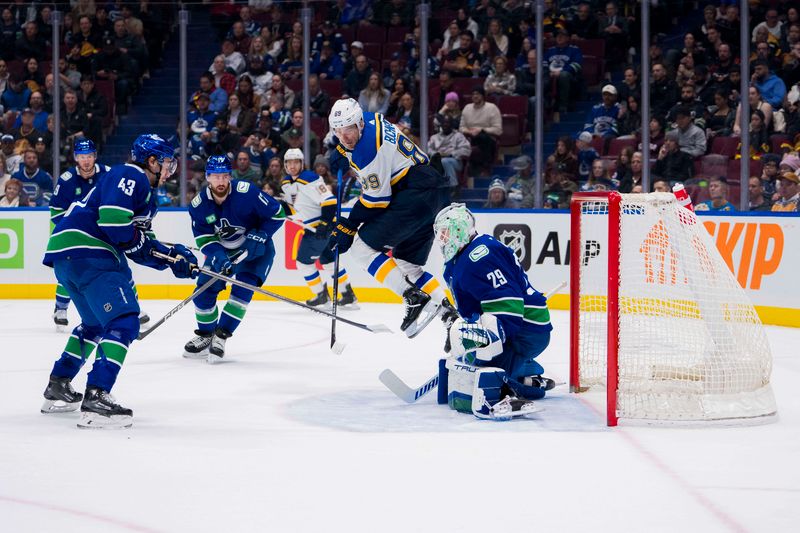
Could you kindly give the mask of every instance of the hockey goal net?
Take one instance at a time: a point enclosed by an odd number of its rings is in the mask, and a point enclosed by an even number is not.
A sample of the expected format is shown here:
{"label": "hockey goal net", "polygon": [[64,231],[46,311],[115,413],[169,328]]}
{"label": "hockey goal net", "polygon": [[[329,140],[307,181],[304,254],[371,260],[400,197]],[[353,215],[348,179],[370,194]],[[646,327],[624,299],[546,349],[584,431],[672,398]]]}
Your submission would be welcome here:
{"label": "hockey goal net", "polygon": [[755,310],[717,250],[711,238],[694,213],[681,206],[671,193],[627,194],[605,193],[574,193],[571,202],[570,306],[571,310],[570,387],[574,393],[605,385],[608,425],[617,425],[618,418],[666,421],[732,421],[776,414],[776,407],[770,384],[771,354],[765,332]]}

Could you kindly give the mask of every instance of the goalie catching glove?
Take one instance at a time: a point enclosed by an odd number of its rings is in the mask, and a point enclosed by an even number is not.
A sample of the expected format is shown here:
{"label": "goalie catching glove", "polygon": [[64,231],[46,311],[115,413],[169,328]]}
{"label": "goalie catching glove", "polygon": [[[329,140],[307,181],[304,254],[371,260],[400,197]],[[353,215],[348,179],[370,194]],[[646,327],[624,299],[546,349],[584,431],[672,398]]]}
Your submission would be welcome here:
{"label": "goalie catching glove", "polygon": [[449,330],[449,336],[451,348],[451,355],[456,356],[464,355],[466,361],[470,362],[476,359],[483,361],[490,361],[495,357],[503,352],[503,343],[506,338],[502,327],[495,316],[489,313],[478,316],[474,316],[469,321],[459,317],[453,323]]}

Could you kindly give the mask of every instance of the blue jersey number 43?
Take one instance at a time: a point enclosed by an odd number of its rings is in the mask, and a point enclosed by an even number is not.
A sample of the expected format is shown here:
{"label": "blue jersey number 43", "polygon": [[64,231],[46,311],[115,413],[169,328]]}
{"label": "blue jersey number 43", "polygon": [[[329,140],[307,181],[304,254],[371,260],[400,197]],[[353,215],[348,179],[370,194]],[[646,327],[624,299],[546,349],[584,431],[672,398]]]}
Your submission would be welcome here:
{"label": "blue jersey number 43", "polygon": [[127,196],[132,196],[134,190],[135,184],[135,180],[122,178],[118,184],[118,188],[122,190]]}

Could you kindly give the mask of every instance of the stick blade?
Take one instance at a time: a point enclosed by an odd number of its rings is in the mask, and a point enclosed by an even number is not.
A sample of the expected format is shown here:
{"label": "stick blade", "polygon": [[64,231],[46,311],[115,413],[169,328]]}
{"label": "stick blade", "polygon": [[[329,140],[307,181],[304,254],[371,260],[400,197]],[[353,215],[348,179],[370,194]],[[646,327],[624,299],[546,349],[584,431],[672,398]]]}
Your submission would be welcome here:
{"label": "stick blade", "polygon": [[330,348],[333,353],[337,355],[341,355],[342,354],[344,350],[346,345],[340,341],[336,340]]}
{"label": "stick blade", "polygon": [[387,326],[383,324],[372,324],[374,325],[369,325],[367,326],[368,330],[374,333],[393,333],[393,331]]}
{"label": "stick blade", "polygon": [[379,380],[392,392],[406,403],[413,403],[416,399],[414,391],[409,387],[393,372],[389,369],[384,369],[379,376]]}

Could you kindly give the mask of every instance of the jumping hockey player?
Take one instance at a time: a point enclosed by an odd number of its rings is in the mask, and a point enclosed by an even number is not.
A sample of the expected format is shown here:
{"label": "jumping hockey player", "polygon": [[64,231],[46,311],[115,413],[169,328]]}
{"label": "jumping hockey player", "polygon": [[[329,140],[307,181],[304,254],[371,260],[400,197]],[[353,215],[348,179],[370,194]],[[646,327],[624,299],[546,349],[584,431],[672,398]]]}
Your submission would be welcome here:
{"label": "jumping hockey player", "polygon": [[[306,304],[312,306],[327,306],[330,302],[327,283],[323,283],[315,264],[318,259],[324,270],[332,271],[334,258],[330,249],[327,245],[336,215],[336,199],[330,192],[322,179],[314,173],[304,169],[304,156],[300,149],[292,148],[287,150],[284,156],[284,166],[287,173],[281,183],[283,199],[302,221],[305,230],[298,249],[296,258],[298,270],[302,273],[307,284],[315,295],[312,299],[307,300]],[[351,287],[345,268],[339,268],[339,286],[343,288],[338,301],[339,306],[356,304],[356,297]]]}
{"label": "jumping hockey player", "polygon": [[[111,168],[97,162],[97,152],[94,142],[89,139],[82,138],[75,141],[73,152],[76,166],[67,170],[59,177],[49,204],[51,221],[55,225],[64,214],[72,202],[83,199],[85,196]],[[57,282],[56,293],[56,298],[53,318],[56,328],[60,331],[68,325],[67,311],[70,302],[70,298],[66,290],[61,284]],[[140,324],[144,324],[149,321],[149,317],[145,312],[141,311],[139,316]],[[124,255],[120,258],[124,262]]]}
{"label": "jumping hockey player", "polygon": [[440,363],[440,396],[447,394],[446,402],[455,410],[472,413],[479,418],[503,419],[536,412],[533,401],[544,397],[545,391],[553,388],[555,382],[542,376],[544,369],[535,359],[548,346],[552,327],[545,296],[533,288],[512,250],[489,235],[476,235],[474,215],[462,204],[452,204],[441,211],[435,219],[434,231],[445,261],[444,277],[453,295],[459,316],[450,327],[451,357]]}
{"label": "jumping hockey player", "polygon": [[432,224],[436,214],[444,204],[448,189],[448,180],[431,165],[428,156],[380,114],[363,111],[353,98],[335,101],[329,116],[330,127],[339,140],[336,150],[347,159],[361,182],[363,192],[348,216],[337,222],[331,236],[332,245],[342,254],[352,247],[350,254],[373,278],[404,298],[405,315],[400,328],[409,337],[414,337],[437,315],[443,305],[449,306],[443,289],[432,275],[423,270],[433,242]]}
{"label": "jumping hockey player", "polygon": [[[275,254],[272,236],[283,224],[285,215],[280,203],[261,191],[250,182],[231,179],[231,164],[226,155],[209,156],[206,166],[207,186],[193,199],[189,208],[193,232],[197,245],[206,256],[205,267],[218,273],[235,276],[237,280],[259,287],[264,283],[271,268]],[[184,347],[184,358],[206,358],[210,364],[220,362],[224,356],[226,340],[232,335],[244,317],[254,292],[237,285],[232,286],[230,297],[219,316],[216,303],[218,294],[225,289],[226,282],[219,280],[194,299],[198,327],[193,338]],[[198,288],[210,280],[209,276],[200,273],[197,280]],[[245,253],[240,263],[233,264],[233,260]]]}
{"label": "jumping hockey player", "polygon": [[[156,212],[155,189],[174,172],[176,165],[173,147],[158,135],[140,135],[131,146],[131,163],[114,166],[82,200],[74,202],[58,221],[48,243],[44,264],[54,268],[59,283],[66,288],[83,321],[73,331],[62,354],[53,367],[44,395],[43,413],[74,411],[80,406],[82,416],[77,425],[82,428],[131,427],[133,411],[118,404],[110,394],[131,343],[139,334],[139,307],[133,287],[130,270],[122,255],[140,264],[159,270],[170,267],[175,277],[184,278],[193,276],[196,260],[191,252],[182,245],[168,247],[158,241],[147,231]],[[85,395],[75,392],[70,383],[95,349],[96,353],[92,369],[88,374]],[[178,259],[172,263],[152,256],[154,250]]]}

